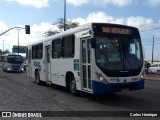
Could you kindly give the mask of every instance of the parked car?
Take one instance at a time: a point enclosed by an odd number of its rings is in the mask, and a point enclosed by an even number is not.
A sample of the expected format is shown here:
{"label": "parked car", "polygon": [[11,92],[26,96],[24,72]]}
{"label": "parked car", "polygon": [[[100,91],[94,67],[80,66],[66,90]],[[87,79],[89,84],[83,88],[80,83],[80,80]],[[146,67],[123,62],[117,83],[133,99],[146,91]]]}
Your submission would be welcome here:
{"label": "parked car", "polygon": [[150,65],[149,69],[149,73],[152,73],[160,75],[160,64],[153,64],[151,65]]}

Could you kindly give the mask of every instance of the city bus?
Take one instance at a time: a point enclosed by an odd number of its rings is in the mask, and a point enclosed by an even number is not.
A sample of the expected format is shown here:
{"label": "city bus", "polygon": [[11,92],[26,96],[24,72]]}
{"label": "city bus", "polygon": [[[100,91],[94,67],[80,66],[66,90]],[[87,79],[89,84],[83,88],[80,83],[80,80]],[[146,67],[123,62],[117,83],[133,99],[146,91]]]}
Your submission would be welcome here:
{"label": "city bus", "polygon": [[43,39],[33,43],[27,46],[27,54],[26,58],[27,70],[27,75],[30,77],[35,79],[37,84],[40,84],[45,82],[49,84],[53,84],[62,86],[67,87],[72,95],[78,95],[79,91],[86,92],[92,94],[103,94],[126,91],[139,90],[144,88],[144,58],[141,40],[139,31],[137,28],[129,26],[115,24],[101,23],[89,23],[84,25],[73,28],[68,30]]}
{"label": "city bus", "polygon": [[8,72],[14,72],[12,71],[23,72],[24,71],[23,62],[23,57],[21,55],[13,54],[7,54],[3,56],[2,65],[2,70]]}

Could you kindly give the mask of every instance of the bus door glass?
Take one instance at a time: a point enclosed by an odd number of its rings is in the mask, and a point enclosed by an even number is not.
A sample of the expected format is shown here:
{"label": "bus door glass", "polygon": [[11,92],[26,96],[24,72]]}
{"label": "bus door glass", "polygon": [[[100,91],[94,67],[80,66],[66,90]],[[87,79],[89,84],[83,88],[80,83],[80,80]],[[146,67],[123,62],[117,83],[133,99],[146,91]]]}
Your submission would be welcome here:
{"label": "bus door glass", "polygon": [[50,46],[46,46],[45,49],[45,80],[50,81],[51,79],[51,73],[50,60]]}
{"label": "bus door glass", "polygon": [[91,91],[91,42],[90,38],[84,38],[82,39],[81,40],[81,65],[82,63],[81,71],[82,85],[84,90],[88,90]]}

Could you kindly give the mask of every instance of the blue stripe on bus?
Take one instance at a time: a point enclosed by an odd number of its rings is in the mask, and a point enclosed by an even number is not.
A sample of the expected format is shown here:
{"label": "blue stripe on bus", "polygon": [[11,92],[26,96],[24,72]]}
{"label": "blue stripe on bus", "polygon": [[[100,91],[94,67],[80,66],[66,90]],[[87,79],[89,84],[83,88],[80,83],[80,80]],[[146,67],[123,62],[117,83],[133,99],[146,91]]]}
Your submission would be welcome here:
{"label": "blue stripe on bus", "polygon": [[131,90],[137,90],[144,89],[144,80],[140,80],[140,81],[125,83],[104,83],[97,81],[92,81],[92,86],[93,94],[103,94],[117,92],[121,92],[122,90],[127,88],[127,89],[129,88]]}

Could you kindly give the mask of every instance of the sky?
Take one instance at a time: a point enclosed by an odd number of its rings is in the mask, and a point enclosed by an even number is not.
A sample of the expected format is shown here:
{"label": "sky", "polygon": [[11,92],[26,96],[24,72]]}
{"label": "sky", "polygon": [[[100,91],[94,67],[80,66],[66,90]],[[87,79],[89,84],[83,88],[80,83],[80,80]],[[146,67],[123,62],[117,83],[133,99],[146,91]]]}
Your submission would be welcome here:
{"label": "sky", "polygon": [[[66,0],[66,19],[75,22],[79,22],[80,25],[91,22],[100,22],[120,24],[132,26],[136,27],[139,29],[145,53],[145,59],[151,61],[152,57],[153,35],[154,37],[154,60],[160,60],[160,13],[159,15],[160,9],[160,0]],[[26,24],[31,26],[31,35],[26,35],[24,29],[19,30],[19,45],[24,46],[28,44],[41,39],[44,38],[44,32],[51,30],[55,30],[58,28],[50,23],[56,23],[58,18],[63,18],[64,14],[64,0],[0,0],[0,34],[9,29],[13,27],[20,27],[24,28]],[[8,49],[12,51],[13,45],[18,45],[18,29],[13,29],[0,37],[0,49]]]}

